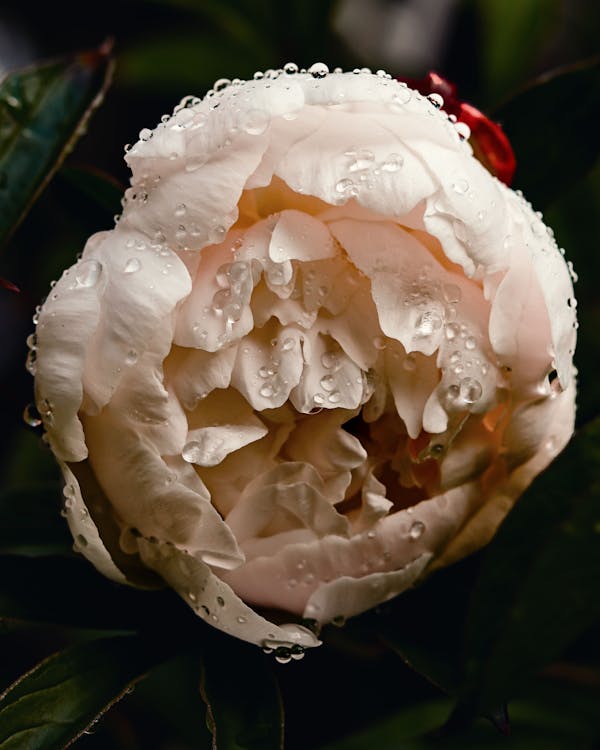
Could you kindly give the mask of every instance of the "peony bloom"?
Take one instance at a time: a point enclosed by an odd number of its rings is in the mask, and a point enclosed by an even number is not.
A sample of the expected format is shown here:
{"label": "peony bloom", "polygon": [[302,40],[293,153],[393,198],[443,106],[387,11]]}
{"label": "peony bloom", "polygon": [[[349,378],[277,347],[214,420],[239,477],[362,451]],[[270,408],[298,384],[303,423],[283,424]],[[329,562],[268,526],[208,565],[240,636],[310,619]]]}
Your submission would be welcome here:
{"label": "peony bloom", "polygon": [[451,563],[485,544],[522,491],[568,441],[574,421],[573,351],[576,325],[571,277],[550,231],[522,197],[491,176],[472,155],[464,125],[447,118],[437,94],[427,98],[383,74],[329,72],[320,63],[303,72],[292,64],[249,81],[219,81],[204,99],[187,98],[153,130],[144,130],[126,158],[133,175],[118,225],[89,239],[80,260],[63,274],[39,313],[35,391],[47,438],[65,474],[66,515],[79,550],[104,574],[125,584],[150,585],[164,579],[206,621],[247,641],[298,652],[319,642],[308,630],[293,624],[278,626],[264,619],[252,607],[278,608],[321,624],[357,614],[402,592],[436,568]]}

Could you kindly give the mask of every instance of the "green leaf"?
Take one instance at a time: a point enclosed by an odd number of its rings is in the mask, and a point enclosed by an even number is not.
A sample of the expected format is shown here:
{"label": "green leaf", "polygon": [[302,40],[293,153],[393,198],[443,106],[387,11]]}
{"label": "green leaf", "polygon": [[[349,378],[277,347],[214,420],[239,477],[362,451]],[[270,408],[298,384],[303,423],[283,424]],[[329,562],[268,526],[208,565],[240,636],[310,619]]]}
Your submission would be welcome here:
{"label": "green leaf", "polygon": [[82,643],[54,655],[39,664],[13,684],[0,698],[0,750],[60,750],[73,742],[138,680],[142,678],[149,667],[161,658],[138,637],[117,637]]}
{"label": "green leaf", "polygon": [[501,122],[516,154],[517,168],[513,187],[522,189],[535,208],[543,210],[557,197],[594,167],[600,154],[600,141],[597,130],[600,117],[600,58],[547,74],[519,93],[492,114]]}
{"label": "green leaf", "polygon": [[466,675],[461,692],[463,704],[480,713],[488,713],[514,695],[524,679],[556,657],[600,617],[600,462],[600,420],[596,420],[578,434],[557,461],[535,481],[507,518],[487,551],[468,617],[465,634],[465,661]]}
{"label": "green leaf", "polygon": [[497,101],[522,80],[522,76],[529,74],[549,35],[557,29],[561,20],[560,3],[556,0],[520,0],[516,4],[504,0],[473,0],[481,32],[481,67],[484,77],[484,87],[491,101]]}
{"label": "green leaf", "polygon": [[255,70],[265,64],[262,48],[257,48],[251,53],[236,41],[218,32],[206,33],[184,30],[176,34],[147,35],[141,40],[127,48],[120,57],[116,83],[137,91],[146,90],[155,95],[157,91],[167,93],[171,102],[190,93],[201,96],[221,77],[251,78]]}
{"label": "green leaf", "polygon": [[0,85],[0,195],[2,206],[0,217],[0,244],[4,243],[16,228],[84,129],[93,109],[97,107],[110,80],[112,65],[108,47],[104,45],[100,49],[71,57],[44,63],[8,74]]}
{"label": "green leaf", "polygon": [[33,556],[70,553],[73,541],[66,524],[59,512],[61,495],[60,484],[51,482],[32,486],[0,490],[0,554],[20,554]]}
{"label": "green leaf", "polygon": [[283,746],[283,708],[277,684],[271,669],[270,660],[255,646],[234,640],[215,637],[216,646],[204,649],[201,694],[207,705],[207,723],[213,735],[213,748],[220,750],[280,750]]}

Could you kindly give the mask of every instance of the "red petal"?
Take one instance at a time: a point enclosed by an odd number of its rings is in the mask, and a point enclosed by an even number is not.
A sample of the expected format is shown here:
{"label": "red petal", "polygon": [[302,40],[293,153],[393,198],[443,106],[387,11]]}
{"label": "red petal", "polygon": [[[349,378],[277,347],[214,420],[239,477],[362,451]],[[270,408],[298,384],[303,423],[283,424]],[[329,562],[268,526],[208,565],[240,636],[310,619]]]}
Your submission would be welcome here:
{"label": "red petal", "polygon": [[426,96],[432,93],[440,94],[444,99],[444,110],[447,114],[456,116],[457,120],[462,122],[469,126],[471,133],[470,142],[476,157],[488,170],[506,184],[510,186],[516,167],[516,161],[513,150],[507,137],[500,125],[492,121],[479,110],[472,105],[461,101],[457,98],[457,86],[433,71],[421,79],[402,79],[410,86]]}

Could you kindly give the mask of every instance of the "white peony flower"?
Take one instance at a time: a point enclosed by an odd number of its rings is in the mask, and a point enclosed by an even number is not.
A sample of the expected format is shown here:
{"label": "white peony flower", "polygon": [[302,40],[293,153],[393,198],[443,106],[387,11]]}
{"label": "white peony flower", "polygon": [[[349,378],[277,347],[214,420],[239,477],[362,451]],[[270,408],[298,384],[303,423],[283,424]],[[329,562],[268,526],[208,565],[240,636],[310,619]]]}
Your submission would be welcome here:
{"label": "white peony flower", "polygon": [[122,217],[114,229],[91,236],[79,261],[62,275],[40,312],[37,333],[36,399],[51,447],[64,470],[67,519],[80,551],[103,573],[117,581],[146,585],[158,576],[175,589],[204,620],[225,631],[268,648],[317,645],[316,637],[299,625],[278,626],[261,617],[252,607],[274,607],[320,623],[357,614],[402,592],[434,569],[485,545],[520,493],[566,444],[573,430],[575,313],[571,277],[550,231],[525,200],[492,177],[472,155],[464,130],[445,115],[436,96],[427,99],[384,74],[333,72],[318,63],[305,72],[291,64],[248,81],[219,81],[204,99],[187,98],[153,130],[144,130],[125,158],[133,171]]}

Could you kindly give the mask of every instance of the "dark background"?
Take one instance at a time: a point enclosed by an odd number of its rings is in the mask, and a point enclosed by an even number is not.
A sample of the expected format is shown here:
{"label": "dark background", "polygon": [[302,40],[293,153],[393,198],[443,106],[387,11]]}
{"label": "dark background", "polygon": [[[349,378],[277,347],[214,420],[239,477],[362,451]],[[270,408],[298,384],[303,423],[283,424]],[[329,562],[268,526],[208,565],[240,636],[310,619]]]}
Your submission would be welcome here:
{"label": "dark background", "polygon": [[[125,186],[128,176],[122,156],[124,144],[134,142],[141,127],[152,127],[187,93],[202,96],[218,77],[250,78],[255,71],[278,67],[291,60],[306,68],[317,60],[334,66],[383,68],[397,77],[420,77],[433,68],[458,84],[460,97],[490,112],[542,72],[599,54],[600,4],[595,0],[393,0],[329,2],[322,0],[243,0],[233,1],[171,0],[30,3],[5,0],[0,8],[0,74],[33,61],[97,46],[108,37],[113,38],[117,66],[113,84],[66,165],[92,165]],[[20,419],[23,408],[32,398],[32,380],[24,368],[33,311],[64,267],[71,264],[90,233],[112,227],[113,216],[82,194],[60,171],[0,256],[0,277],[11,279],[22,291],[18,295],[0,289],[0,406],[1,410],[0,485],[13,488],[32,480],[58,482],[55,466],[35,431],[27,430]],[[278,666],[288,718],[288,747],[317,748],[385,718],[380,734],[339,748],[371,747],[400,749],[393,738],[416,735],[443,723],[451,704],[443,694],[361,633],[361,620],[351,628],[330,631],[330,644],[299,663]],[[600,748],[581,728],[593,721],[600,694],[600,658],[596,633],[590,632],[567,654],[583,671],[540,678],[527,689],[513,711],[518,730],[509,741],[483,722],[462,738],[430,745],[448,748]],[[93,733],[77,742],[83,748],[122,748],[126,750],[179,750],[209,746],[194,660],[183,656],[168,663],[139,686],[133,695],[108,714]],[[582,327],[577,359],[581,373],[580,418],[599,414],[596,381],[600,311],[596,289],[599,270],[597,217],[600,200],[600,171],[597,166],[550,204],[544,214],[579,271],[578,299]],[[45,628],[6,636],[0,668],[0,691],[23,669],[80,634]],[[477,563],[475,558],[441,575],[430,587],[439,599],[451,589],[450,610],[466,595]],[[402,606],[408,628],[431,627],[431,610],[418,604],[424,593],[408,593]],[[177,637],[169,630],[168,607],[178,608],[174,598],[166,598],[165,638]],[[530,126],[533,136],[548,124],[533,117]],[[406,748],[431,747],[407,740]]]}

